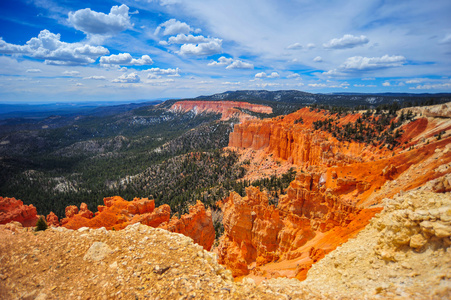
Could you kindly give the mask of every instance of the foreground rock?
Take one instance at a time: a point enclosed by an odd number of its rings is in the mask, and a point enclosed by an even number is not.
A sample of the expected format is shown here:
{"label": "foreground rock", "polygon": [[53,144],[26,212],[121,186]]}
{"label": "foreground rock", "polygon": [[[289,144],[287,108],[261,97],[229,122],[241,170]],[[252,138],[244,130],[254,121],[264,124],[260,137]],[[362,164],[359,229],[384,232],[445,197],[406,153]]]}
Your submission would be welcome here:
{"label": "foreground rock", "polygon": [[254,284],[235,284],[230,272],[218,264],[214,254],[206,251],[186,236],[136,223],[118,231],[108,231],[104,228],[96,229],[81,228],[75,231],[59,227],[36,233],[24,230],[13,232],[5,228],[5,224],[0,226],[0,298],[5,300],[14,299],[252,299],[287,299],[284,295],[269,288],[258,287]]}
{"label": "foreground rock", "polygon": [[451,193],[440,194],[424,191],[414,191],[404,195],[384,200],[386,207],[380,215],[371,220],[371,224],[359,233],[358,237],[339,247],[313,266],[309,272],[305,285],[317,287],[326,282],[321,289],[321,294],[325,297],[333,297],[338,294],[348,298],[378,296],[392,299],[398,297],[405,299],[451,299],[451,239]]}

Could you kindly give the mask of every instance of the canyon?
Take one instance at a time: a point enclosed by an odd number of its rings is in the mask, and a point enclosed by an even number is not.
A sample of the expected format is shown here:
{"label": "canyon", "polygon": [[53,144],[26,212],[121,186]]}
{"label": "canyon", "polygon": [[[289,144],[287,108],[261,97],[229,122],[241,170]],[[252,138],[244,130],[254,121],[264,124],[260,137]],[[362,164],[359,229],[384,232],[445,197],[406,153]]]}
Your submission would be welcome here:
{"label": "canyon", "polygon": [[[307,107],[290,114],[269,119],[258,119],[242,112],[246,110],[266,114],[273,112],[269,107],[241,102],[223,101],[179,101],[172,105],[171,110],[221,113],[223,119],[236,117],[240,120],[229,137],[228,149],[239,153],[247,174],[242,180],[272,176],[290,168],[296,170],[296,177],[274,202],[266,191],[254,186],[247,187],[245,197],[233,192],[215,204],[222,212],[223,234],[214,246],[215,236],[211,210],[199,201],[189,208],[189,214],[171,217],[171,209],[166,203],[156,208],[154,199],[137,198],[129,202],[118,196],[103,198],[104,205],[99,205],[96,212],[90,211],[86,204],[67,207],[62,221],[52,212],[45,218],[52,230],[42,234],[50,244],[53,236],[86,235],[113,244],[120,244],[113,236],[123,237],[128,231],[136,243],[147,235],[160,240],[170,248],[173,261],[188,251],[192,261],[201,259],[198,267],[213,271],[208,276],[226,286],[230,294],[221,294],[221,298],[238,299],[244,295],[265,298],[309,297],[315,299],[341,297],[345,298],[368,297],[408,297],[415,294],[420,298],[446,297],[451,294],[449,283],[451,220],[451,103],[401,109],[379,132],[383,139],[358,140],[355,135],[345,139],[319,125],[331,123],[338,128],[349,128],[349,124],[361,124],[359,128],[375,128],[382,116],[369,117],[364,110],[340,115]],[[2,234],[10,236],[13,231],[25,240],[30,231],[25,227],[35,225],[38,218],[36,209],[13,198],[0,198],[0,221]],[[159,274],[161,266],[155,267],[152,261],[152,269],[143,268],[169,284],[173,274]],[[163,268],[174,269],[188,265],[186,260],[175,263],[165,260]],[[46,283],[40,293],[66,295]],[[180,247],[182,236],[190,237],[197,246]],[[427,268],[431,274],[423,274],[418,260],[432,262]],[[82,242],[80,253],[87,253],[90,243]],[[431,289],[426,291],[420,282],[427,282]],[[391,133],[395,138],[395,143],[388,143]],[[6,277],[4,284],[11,286],[12,281]],[[330,280],[329,288],[323,288],[324,282]],[[112,251],[115,260],[123,259]],[[229,275],[219,264],[231,271]],[[196,247],[203,250],[196,255]],[[171,293],[178,290],[170,286]],[[159,293],[160,298],[170,297]],[[157,250],[162,246],[152,244]],[[164,289],[160,286],[155,293]],[[148,282],[146,289],[151,290]]]}
{"label": "canyon", "polygon": [[[339,125],[356,122],[363,113],[349,114],[341,118],[327,112],[305,108],[284,117],[261,120],[251,120],[237,124],[230,136],[229,147],[254,152],[253,157],[264,157],[272,159],[282,165],[288,163],[296,166],[298,172],[296,178],[279,198],[277,207],[269,205],[266,193],[252,187],[247,189],[245,198],[233,193],[217,205],[224,211],[224,232],[218,247],[219,261],[230,269],[235,277],[249,276],[259,282],[265,278],[284,276],[305,279],[311,266],[327,254],[353,237],[369,223],[372,217],[383,209],[382,200],[422,186],[432,180],[450,174],[451,168],[450,104],[445,104],[438,107],[417,109],[417,118],[400,124],[399,129],[401,133],[399,145],[393,149],[380,145],[350,141],[339,141],[329,132],[312,129],[313,122],[334,118]],[[442,190],[449,191],[449,182],[445,180]],[[260,165],[251,161],[251,165],[258,169]],[[439,139],[439,132],[449,133]],[[398,112],[398,117],[408,111],[407,110]]]}

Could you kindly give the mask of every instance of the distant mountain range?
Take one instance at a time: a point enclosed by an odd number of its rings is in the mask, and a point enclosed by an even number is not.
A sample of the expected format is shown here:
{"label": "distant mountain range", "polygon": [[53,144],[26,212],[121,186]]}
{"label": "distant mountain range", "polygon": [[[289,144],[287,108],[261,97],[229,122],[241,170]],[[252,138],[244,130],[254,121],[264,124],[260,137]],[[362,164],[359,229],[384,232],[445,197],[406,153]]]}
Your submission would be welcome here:
{"label": "distant mountain range", "polygon": [[343,93],[321,94],[316,94],[294,90],[281,90],[277,91],[257,90],[239,90],[237,91],[229,91],[222,93],[206,96],[200,96],[193,99],[210,101],[227,100],[258,102],[281,102],[301,105],[322,104],[341,106],[370,105],[389,104],[395,101],[402,102],[407,101],[414,102],[416,101],[421,102],[427,99],[434,99],[439,102],[446,102],[451,101],[451,93],[429,94],[390,93],[376,93],[372,94],[356,93]]}
{"label": "distant mountain range", "polygon": [[[421,103],[427,100],[434,100],[434,103],[451,102],[451,93],[429,94],[387,93],[376,93],[372,94],[354,93],[344,93],[316,94],[295,90],[281,90],[277,91],[259,90],[238,90],[209,95],[205,95],[194,98],[175,99],[167,101],[167,105],[171,105],[173,102],[181,100],[226,101],[243,101],[268,105],[285,112],[292,111],[301,107],[314,104],[321,105],[344,106],[356,106],[360,105],[371,106],[375,106],[383,104],[390,104],[394,102],[401,102]],[[130,102],[91,102],[69,103],[33,104],[0,104],[0,120],[15,118],[38,119],[46,118],[53,115],[110,115],[129,111],[141,107],[160,103],[163,101],[157,100],[134,100]],[[283,105],[283,109],[279,108]]]}

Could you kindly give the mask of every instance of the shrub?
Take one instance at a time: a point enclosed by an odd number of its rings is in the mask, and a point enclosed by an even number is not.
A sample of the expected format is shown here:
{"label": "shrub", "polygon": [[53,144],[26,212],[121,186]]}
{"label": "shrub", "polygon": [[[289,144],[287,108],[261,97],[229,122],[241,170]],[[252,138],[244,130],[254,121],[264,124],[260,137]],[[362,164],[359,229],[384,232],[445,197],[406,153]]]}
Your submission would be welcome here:
{"label": "shrub", "polygon": [[47,229],[48,228],[45,218],[41,216],[37,222],[35,231],[41,231],[41,230],[43,231]]}

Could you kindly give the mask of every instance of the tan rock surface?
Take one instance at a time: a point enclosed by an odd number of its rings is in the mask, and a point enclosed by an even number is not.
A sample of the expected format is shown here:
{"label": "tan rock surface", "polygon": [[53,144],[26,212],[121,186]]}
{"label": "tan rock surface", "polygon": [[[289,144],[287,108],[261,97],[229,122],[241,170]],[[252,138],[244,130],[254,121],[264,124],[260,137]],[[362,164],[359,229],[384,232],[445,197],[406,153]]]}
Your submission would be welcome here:
{"label": "tan rock surface", "polygon": [[[103,228],[97,229],[82,228],[78,230],[70,230],[60,227],[34,233],[23,229],[14,232],[0,224],[0,296],[1,300],[24,299],[246,299],[287,299],[286,291],[278,292],[280,288],[257,286],[251,281],[244,283],[234,283],[231,273],[217,263],[215,254],[203,250],[201,246],[194,244],[192,239],[180,234],[171,233],[162,229],[157,229],[136,223],[120,231],[108,231]],[[293,296],[300,298],[305,292],[291,290]]]}

